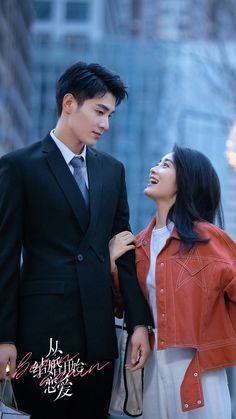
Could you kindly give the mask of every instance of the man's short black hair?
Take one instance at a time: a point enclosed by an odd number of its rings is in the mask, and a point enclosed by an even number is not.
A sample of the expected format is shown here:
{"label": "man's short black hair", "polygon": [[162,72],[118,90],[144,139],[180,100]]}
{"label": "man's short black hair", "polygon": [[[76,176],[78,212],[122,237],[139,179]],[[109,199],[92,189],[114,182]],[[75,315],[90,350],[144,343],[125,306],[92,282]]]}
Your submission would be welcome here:
{"label": "man's short black hair", "polygon": [[95,63],[87,64],[83,62],[78,62],[66,70],[60,77],[57,82],[56,89],[56,97],[58,114],[60,117],[62,110],[62,104],[65,94],[70,93],[74,96],[78,104],[82,105],[85,100],[93,98],[100,95],[102,96],[109,92],[116,98],[116,105],[119,105],[127,96],[127,92],[126,87],[120,77],[100,65]]}

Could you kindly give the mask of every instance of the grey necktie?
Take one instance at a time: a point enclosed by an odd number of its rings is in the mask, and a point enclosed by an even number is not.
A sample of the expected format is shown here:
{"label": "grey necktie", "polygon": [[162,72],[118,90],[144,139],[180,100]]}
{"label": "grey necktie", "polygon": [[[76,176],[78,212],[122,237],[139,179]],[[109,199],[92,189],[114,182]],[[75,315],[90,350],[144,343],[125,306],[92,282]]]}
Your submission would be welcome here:
{"label": "grey necktie", "polygon": [[88,189],[85,180],[82,168],[85,167],[85,162],[83,157],[81,156],[74,156],[70,162],[70,163],[74,169],[74,171],[73,175],[77,183],[84,198],[87,207],[89,204],[89,198]]}

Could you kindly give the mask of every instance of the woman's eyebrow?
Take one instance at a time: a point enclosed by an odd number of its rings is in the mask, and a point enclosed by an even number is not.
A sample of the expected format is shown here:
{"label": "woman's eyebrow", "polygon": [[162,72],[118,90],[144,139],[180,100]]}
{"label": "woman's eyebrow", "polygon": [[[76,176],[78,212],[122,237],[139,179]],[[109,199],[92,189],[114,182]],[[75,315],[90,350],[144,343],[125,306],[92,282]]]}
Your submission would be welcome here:
{"label": "woman's eyebrow", "polygon": [[173,164],[174,164],[173,160],[166,158],[164,160],[160,160],[160,162],[166,162],[167,161]]}

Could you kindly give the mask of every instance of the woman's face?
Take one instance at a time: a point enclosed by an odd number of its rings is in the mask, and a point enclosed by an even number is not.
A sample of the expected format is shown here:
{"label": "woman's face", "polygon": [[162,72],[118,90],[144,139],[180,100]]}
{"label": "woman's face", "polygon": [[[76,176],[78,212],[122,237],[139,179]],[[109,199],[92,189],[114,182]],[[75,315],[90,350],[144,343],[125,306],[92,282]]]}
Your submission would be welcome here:
{"label": "woman's face", "polygon": [[176,198],[177,189],[176,180],[176,171],[173,157],[173,153],[167,153],[161,160],[158,164],[150,169],[149,182],[147,186],[144,191],[145,195],[154,200],[158,203],[165,202],[171,206],[175,202]]}

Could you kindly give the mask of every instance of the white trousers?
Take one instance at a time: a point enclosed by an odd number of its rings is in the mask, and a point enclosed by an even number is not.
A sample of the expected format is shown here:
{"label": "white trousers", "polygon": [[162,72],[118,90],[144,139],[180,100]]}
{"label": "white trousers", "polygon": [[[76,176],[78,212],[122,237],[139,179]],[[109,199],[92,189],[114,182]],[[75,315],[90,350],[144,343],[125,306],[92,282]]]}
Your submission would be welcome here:
{"label": "white trousers", "polygon": [[231,403],[226,373],[225,369],[220,369],[208,372],[202,374],[202,381],[205,407],[198,408],[187,412],[183,412],[181,407],[180,392],[180,387],[186,370],[194,354],[194,350],[190,348],[178,349],[180,348],[170,348],[162,351],[153,350],[144,368],[144,388],[143,411],[142,419],[231,419]]}

